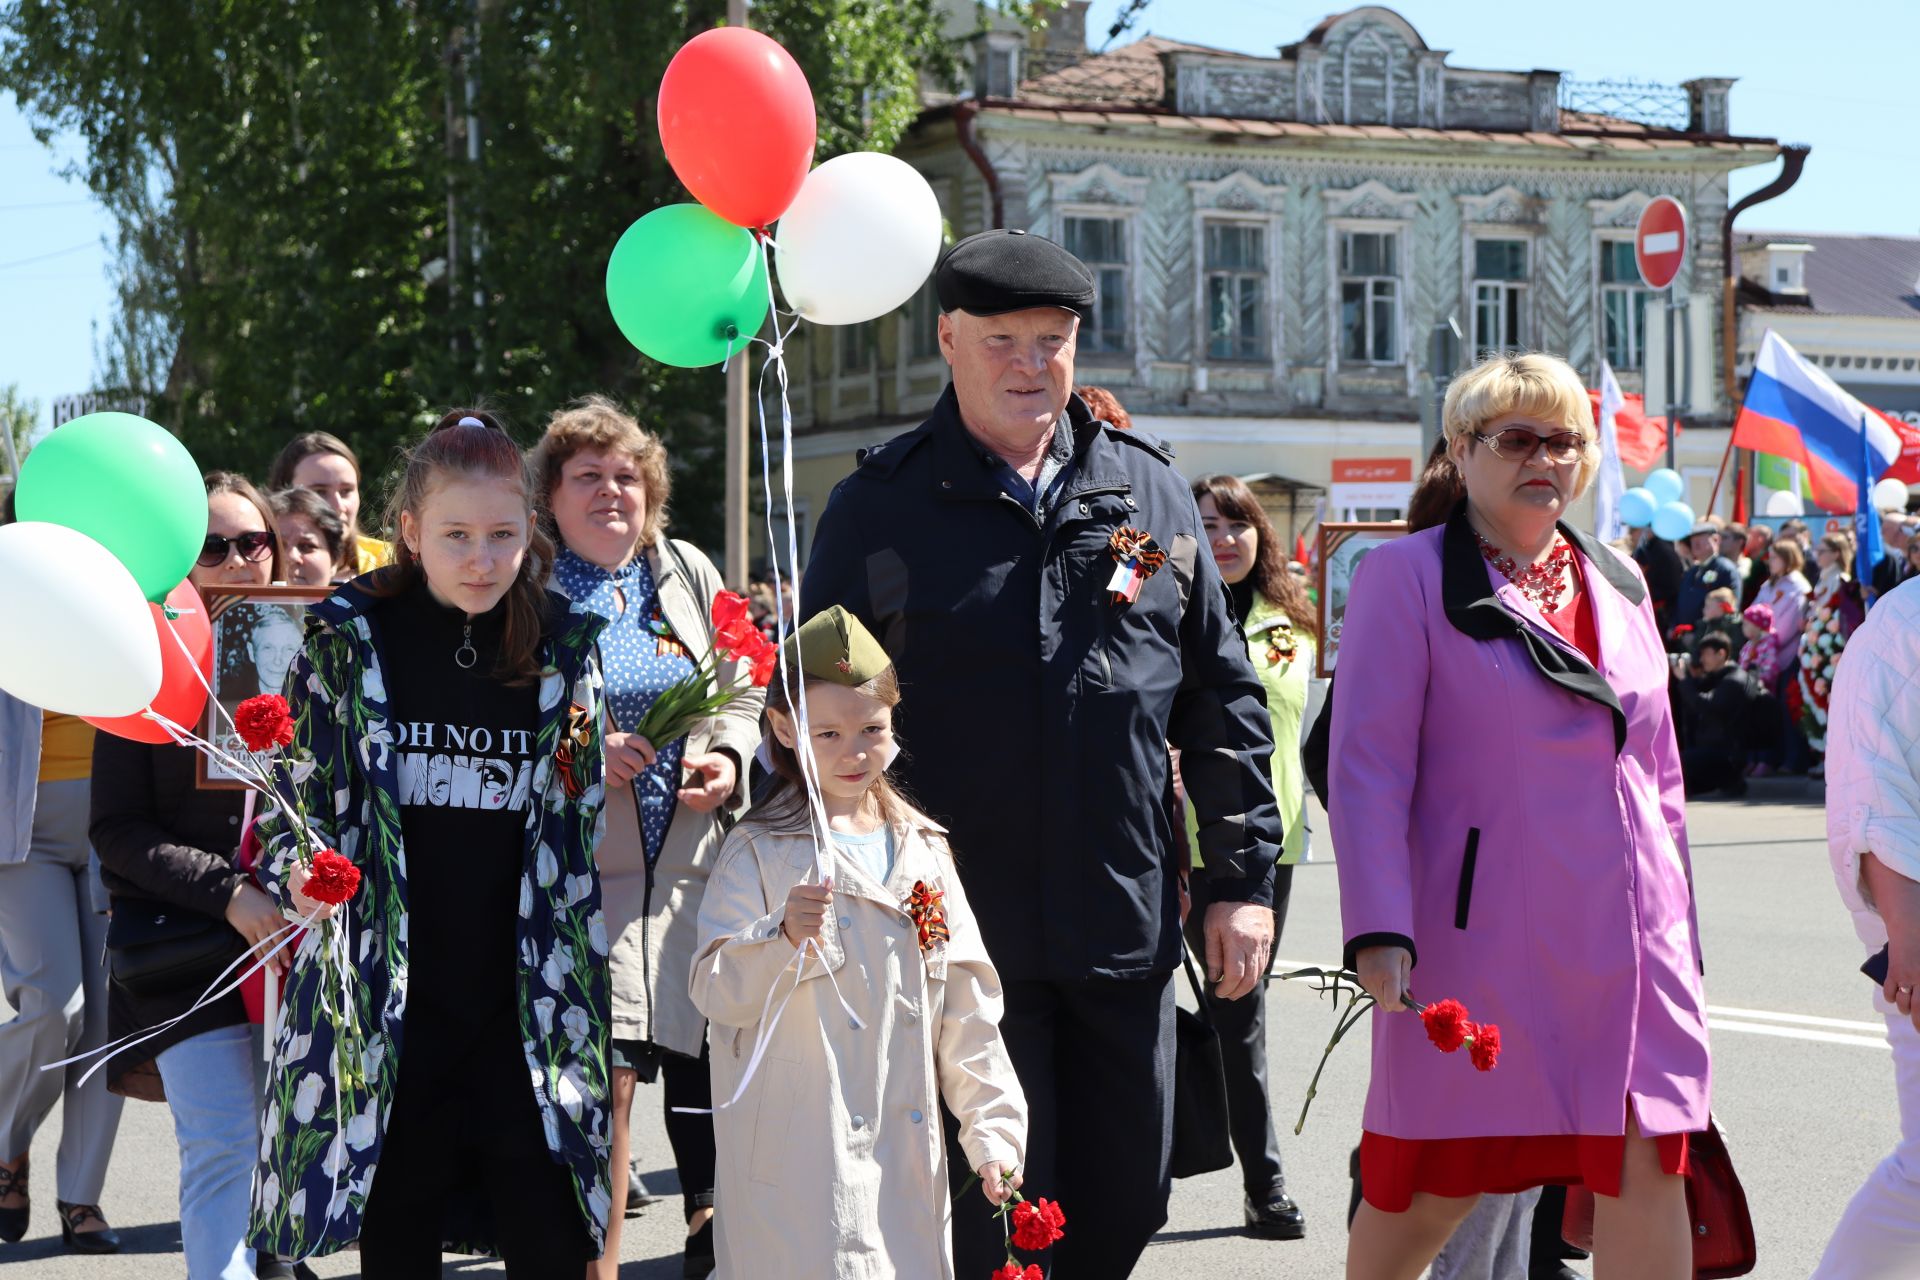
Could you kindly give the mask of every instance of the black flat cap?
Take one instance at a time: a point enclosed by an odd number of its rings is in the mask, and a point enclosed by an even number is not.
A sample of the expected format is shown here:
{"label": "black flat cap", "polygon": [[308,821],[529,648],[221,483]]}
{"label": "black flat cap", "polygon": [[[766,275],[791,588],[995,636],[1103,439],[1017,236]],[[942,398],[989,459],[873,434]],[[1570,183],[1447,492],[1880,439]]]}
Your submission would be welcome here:
{"label": "black flat cap", "polygon": [[1091,322],[1096,286],[1091,272],[1079,259],[1051,240],[1019,230],[996,229],[968,236],[949,249],[936,267],[934,283],[942,311],[964,310],[977,315],[993,315],[1034,307],[1058,307],[1075,313]]}

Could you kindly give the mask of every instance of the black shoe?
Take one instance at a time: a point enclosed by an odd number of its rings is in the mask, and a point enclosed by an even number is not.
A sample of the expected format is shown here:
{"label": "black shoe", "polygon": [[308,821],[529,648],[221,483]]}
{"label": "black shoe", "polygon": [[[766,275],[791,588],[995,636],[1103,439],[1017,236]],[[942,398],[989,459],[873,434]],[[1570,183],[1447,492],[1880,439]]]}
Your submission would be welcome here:
{"label": "black shoe", "polygon": [[1585,1280],[1585,1277],[1558,1260],[1544,1264],[1544,1269],[1530,1269],[1528,1280]]}
{"label": "black shoe", "polygon": [[648,1191],[638,1179],[630,1177],[624,1213],[628,1217],[635,1216],[647,1207],[666,1198]]}
{"label": "black shoe", "polygon": [[714,1221],[710,1217],[699,1231],[687,1237],[683,1265],[683,1276],[688,1280],[699,1280],[712,1274],[716,1265],[714,1246]]}
{"label": "black shoe", "polygon": [[[122,1242],[115,1231],[104,1226],[106,1222],[97,1205],[73,1205],[57,1199],[56,1204],[61,1220],[62,1242],[69,1252],[94,1255],[119,1253]],[[103,1230],[82,1232],[76,1229],[91,1219],[103,1223]]]}
{"label": "black shoe", "polygon": [[[16,1208],[0,1209],[0,1241],[15,1243],[23,1238],[28,1228],[30,1215],[30,1203]],[[25,1198],[28,1193],[28,1167],[24,1157],[15,1169],[0,1164],[0,1197],[17,1194]]]}
{"label": "black shoe", "polygon": [[1262,1238],[1280,1240],[1295,1240],[1304,1238],[1306,1231],[1303,1211],[1283,1192],[1276,1189],[1268,1194],[1259,1204],[1250,1196],[1244,1206],[1247,1233]]}

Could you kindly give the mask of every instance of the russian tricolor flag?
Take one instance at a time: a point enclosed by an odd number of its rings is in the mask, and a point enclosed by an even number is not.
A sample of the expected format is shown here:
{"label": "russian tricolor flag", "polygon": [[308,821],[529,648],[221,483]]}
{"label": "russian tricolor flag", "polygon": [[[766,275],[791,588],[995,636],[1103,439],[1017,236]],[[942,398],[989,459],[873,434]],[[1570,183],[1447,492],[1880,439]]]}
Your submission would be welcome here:
{"label": "russian tricolor flag", "polygon": [[[1816,503],[1831,514],[1853,513],[1859,493],[1893,466],[1901,455],[1901,439],[1880,413],[1867,407],[1802,357],[1773,331],[1767,330],[1733,433],[1733,445],[1795,461],[1807,469]],[[1861,435],[1864,420],[1866,435],[1864,450]]]}

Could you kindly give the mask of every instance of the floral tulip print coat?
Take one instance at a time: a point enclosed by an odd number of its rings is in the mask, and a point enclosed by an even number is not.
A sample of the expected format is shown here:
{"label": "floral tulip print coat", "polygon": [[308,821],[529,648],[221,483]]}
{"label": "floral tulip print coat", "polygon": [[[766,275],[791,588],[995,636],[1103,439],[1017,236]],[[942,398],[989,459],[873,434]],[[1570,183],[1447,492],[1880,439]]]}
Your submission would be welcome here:
{"label": "floral tulip print coat", "polygon": [[[407,884],[394,751],[381,661],[380,600],[349,583],[310,611],[306,646],[292,673],[297,755],[310,754],[313,766],[298,784],[299,800],[315,832],[361,868],[361,888],[342,908],[354,966],[349,989],[364,1047],[336,1093],[334,1022],[323,1006],[321,932],[309,931],[295,952],[274,1050],[253,1197],[250,1243],[256,1248],[297,1259],[337,1251],[358,1238],[398,1080],[408,973]],[[604,794],[601,680],[593,648],[602,621],[551,595],[539,658],[542,665],[533,782],[517,928],[520,957],[520,1021],[525,1052],[550,1151],[572,1174],[582,1218],[599,1247],[609,1212],[607,1074],[607,940],[593,858]],[[285,884],[296,845],[278,811],[259,826],[266,854],[261,883],[283,907],[291,907]],[[489,1241],[445,1241],[452,1251],[489,1252]]]}

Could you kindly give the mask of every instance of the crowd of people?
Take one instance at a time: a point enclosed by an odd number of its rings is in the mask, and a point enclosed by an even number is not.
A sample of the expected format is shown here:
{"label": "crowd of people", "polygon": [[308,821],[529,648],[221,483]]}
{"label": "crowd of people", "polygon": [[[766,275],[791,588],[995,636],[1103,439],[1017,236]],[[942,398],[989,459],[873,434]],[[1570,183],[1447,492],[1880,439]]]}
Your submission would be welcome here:
{"label": "crowd of people", "polygon": [[[180,1226],[189,1280],[305,1275],[308,1257],[355,1247],[368,1280],[436,1274],[443,1251],[497,1254],[512,1278],[616,1276],[624,1211],[648,1198],[628,1168],[638,1087],[654,1083],[681,1190],[685,1275],[1124,1278],[1165,1220],[1177,1152],[1229,1140],[1251,1235],[1299,1239],[1309,1218],[1288,1192],[1270,1110],[1265,989],[1307,837],[1305,786],[1323,795],[1338,849],[1345,968],[1378,1006],[1347,1246],[1353,1280],[1564,1277],[1558,1206],[1567,1186],[1594,1192],[1593,1249],[1603,1274],[1674,1280],[1693,1274],[1687,1174],[1708,1121],[1710,1066],[1684,797],[1758,774],[1863,757],[1850,651],[1871,591],[1892,591],[1920,557],[1897,518],[1863,588],[1846,537],[1702,523],[1679,549],[1642,531],[1628,554],[1566,523],[1600,464],[1591,406],[1578,374],[1550,355],[1491,356],[1452,383],[1404,537],[1375,547],[1350,588],[1335,691],[1312,713],[1315,606],[1254,494],[1231,475],[1187,479],[1109,396],[1075,393],[1074,336],[1096,293],[1087,267],[1040,236],[991,231],[956,244],[934,275],[951,383],[924,424],[864,454],[822,512],[802,584],[754,585],[747,627],[786,645],[754,673],[709,557],[667,531],[673,473],[659,439],[598,395],[555,411],[529,451],[485,407],[452,408],[399,461],[378,540],[361,526],[361,463],[341,440],[309,433],[286,445],[264,494],[235,473],[211,471],[196,587],[338,584],[311,610],[285,682],[293,758],[278,806],[195,785],[192,747],[132,741],[0,695],[0,971],[17,1017],[0,1029],[0,1240],[30,1228],[28,1147],[55,1104],[64,1106],[56,1202],[70,1249],[117,1249],[101,1196],[123,1098],[165,1102],[179,1143]],[[1889,1022],[1911,1016],[1920,956],[1911,818],[1861,826],[1865,798],[1836,861],[1866,941],[1893,936]],[[1198,1136],[1175,1028],[1175,975],[1186,970],[1218,1039],[1221,1107]],[[635,730],[665,691],[706,670],[734,697],[684,737],[653,743]],[[1414,989],[1472,1007],[1475,1070],[1441,1058]],[[1896,1225],[1918,1198],[1897,1152],[1849,1214]],[[276,1009],[255,986],[204,1002],[210,975],[251,951],[285,991]],[[353,861],[361,888],[344,902],[313,895],[312,839]],[[152,1028],[91,1080],[38,1067]],[[1879,686],[1890,669],[1884,609],[1868,625]],[[498,779],[466,790],[422,781],[453,768]],[[325,921],[348,927],[351,948],[327,950]]]}
{"label": "crowd of people", "polygon": [[1804,518],[1787,519],[1776,532],[1768,525],[1702,519],[1684,541],[1667,542],[1646,528],[1633,529],[1623,546],[1642,568],[1672,663],[1672,688],[1688,794],[1745,794],[1748,778],[1784,775],[1823,777],[1830,691],[1848,641],[1865,616],[1869,603],[1920,572],[1920,526],[1903,509],[1879,512],[1884,552],[1877,564],[1860,567],[1852,527],[1830,529],[1816,539]]}

